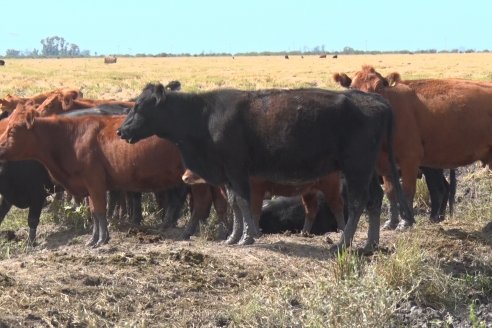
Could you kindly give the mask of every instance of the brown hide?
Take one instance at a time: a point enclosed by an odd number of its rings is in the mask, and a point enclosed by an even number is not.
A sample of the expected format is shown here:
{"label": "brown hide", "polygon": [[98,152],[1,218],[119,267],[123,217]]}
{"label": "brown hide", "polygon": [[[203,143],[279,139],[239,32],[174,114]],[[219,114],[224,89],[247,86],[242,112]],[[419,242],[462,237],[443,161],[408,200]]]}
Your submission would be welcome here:
{"label": "brown hide", "polygon": [[129,101],[105,100],[99,100],[82,98],[74,99],[68,95],[60,94],[54,94],[48,98],[42,103],[38,106],[36,110],[43,116],[47,116],[55,114],[59,114],[71,110],[78,109],[93,108],[102,105],[120,105],[127,108],[133,107],[134,103]]}
{"label": "brown hide", "polygon": [[[152,137],[135,145],[131,145],[120,139],[116,134],[116,129],[124,120],[124,116],[92,116],[71,118],[58,116],[33,118],[33,111],[15,110],[8,121],[8,127],[0,136],[0,159],[7,160],[33,159],[42,162],[56,181],[72,194],[79,197],[90,196],[94,213],[104,213],[106,208],[106,190],[121,190],[141,192],[150,191],[160,191],[182,183],[181,179],[184,169],[177,146],[163,139]],[[194,193],[192,189],[195,206],[208,209],[210,202],[200,207],[201,196]]]}
{"label": "brown hide", "polygon": [[[409,200],[413,200],[418,169],[419,166],[438,168],[454,168],[472,163],[479,160],[492,165],[492,83],[453,79],[439,80],[431,80],[401,81],[399,73],[393,73],[386,79],[371,66],[363,66],[362,70],[356,73],[352,80],[345,74],[335,74],[334,79],[343,86],[354,88],[367,92],[376,92],[382,95],[391,103],[395,116],[395,134],[394,147],[396,159],[401,171],[403,188]],[[385,190],[390,198],[394,197],[391,183],[388,178],[387,164],[382,156],[378,166],[385,179]]]}
{"label": "brown hide", "polygon": [[12,112],[20,102],[32,101],[33,105],[38,106],[48,99],[54,97],[58,95],[66,99],[72,99],[81,98],[83,95],[81,91],[77,89],[67,88],[58,89],[36,95],[32,97],[28,98],[21,97],[9,95],[2,99],[0,99],[0,103],[2,111]]}

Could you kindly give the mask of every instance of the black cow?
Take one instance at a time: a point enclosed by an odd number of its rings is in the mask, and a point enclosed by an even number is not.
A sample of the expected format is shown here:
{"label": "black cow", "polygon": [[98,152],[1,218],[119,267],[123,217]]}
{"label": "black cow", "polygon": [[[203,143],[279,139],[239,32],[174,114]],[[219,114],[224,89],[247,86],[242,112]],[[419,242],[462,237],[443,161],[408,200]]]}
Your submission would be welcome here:
{"label": "black cow", "polygon": [[[300,196],[288,197],[279,196],[269,200],[265,200],[263,205],[259,223],[260,228],[262,233],[270,234],[275,233],[281,233],[286,231],[299,232],[303,230],[305,219],[305,210]],[[310,233],[317,235],[321,235],[328,232],[333,232],[337,231],[337,222],[326,201],[323,193],[317,193],[318,205],[318,211],[314,220]],[[347,211],[345,211],[345,221],[347,218]]]}
{"label": "black cow", "polygon": [[[363,93],[355,90],[337,91],[312,89],[244,91],[236,90],[219,90],[196,94],[166,92],[163,84],[147,84],[117,133],[131,144],[153,135],[168,139],[178,146],[186,166],[210,183],[216,185],[227,183],[236,198],[243,217],[244,231],[238,244],[249,244],[254,242],[255,227],[249,208],[250,195],[249,176],[259,176],[278,183],[296,183],[310,181],[334,171],[342,171],[347,181],[349,218],[337,248],[351,244],[359,218],[370,197],[382,197],[382,191],[374,171],[377,159],[384,139],[392,175],[404,217],[413,222],[413,216],[403,196],[397,174],[392,145],[393,131],[393,116],[391,108],[384,98],[376,94]],[[379,240],[380,198],[370,200],[368,248],[372,248]]]}
{"label": "black cow", "polygon": [[0,224],[13,205],[19,208],[29,208],[28,218],[29,232],[29,242],[33,243],[35,239],[40,216],[46,197],[54,191],[54,186],[50,178],[48,173],[42,164],[36,161],[25,160],[27,161],[22,161],[6,162],[0,165],[0,192],[2,199],[0,206]]}

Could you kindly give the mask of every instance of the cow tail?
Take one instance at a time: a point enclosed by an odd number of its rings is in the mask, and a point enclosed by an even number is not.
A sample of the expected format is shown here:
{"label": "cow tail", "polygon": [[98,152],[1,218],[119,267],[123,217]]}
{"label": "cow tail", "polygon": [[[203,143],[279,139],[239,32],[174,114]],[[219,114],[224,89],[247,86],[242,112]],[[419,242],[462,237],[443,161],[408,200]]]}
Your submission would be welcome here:
{"label": "cow tail", "polygon": [[396,161],[394,153],[394,149],[393,145],[394,139],[394,120],[393,111],[390,111],[389,118],[387,122],[387,149],[388,159],[390,166],[392,182],[397,194],[398,201],[399,205],[399,210],[401,215],[406,221],[414,223],[413,213],[404,195],[402,187],[400,183],[399,173],[396,165]]}
{"label": "cow tail", "polygon": [[456,170],[454,169],[450,169],[450,177],[449,175],[450,182],[449,201],[449,206],[450,216],[452,217],[454,213],[454,207],[457,184],[456,175]]}

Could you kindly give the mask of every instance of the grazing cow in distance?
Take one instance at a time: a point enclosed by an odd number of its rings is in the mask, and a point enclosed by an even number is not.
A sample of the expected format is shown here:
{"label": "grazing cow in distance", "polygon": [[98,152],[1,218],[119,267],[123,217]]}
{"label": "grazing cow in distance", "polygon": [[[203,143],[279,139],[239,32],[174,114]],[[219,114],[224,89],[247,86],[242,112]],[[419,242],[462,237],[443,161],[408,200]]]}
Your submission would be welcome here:
{"label": "grazing cow in distance", "polygon": [[332,56],[333,59],[337,59],[338,57],[338,55],[336,54]]}
{"label": "grazing cow in distance", "polygon": [[379,241],[379,218],[381,209],[382,193],[375,171],[375,165],[382,149],[381,157],[385,157],[392,172],[396,189],[400,192],[402,209],[405,216],[412,216],[411,212],[403,198],[398,180],[392,145],[393,114],[389,104],[381,96],[352,90],[341,92],[319,89],[271,90],[247,91],[224,89],[200,93],[167,93],[162,84],[147,84],[118,131],[120,136],[132,144],[155,135],[168,139],[178,146],[186,167],[195,172],[213,185],[228,184],[242,213],[244,229],[239,244],[249,244],[254,242],[255,225],[250,212],[251,200],[250,177],[257,176],[275,183],[292,184],[308,183],[331,173],[341,171],[345,177],[348,193],[348,221],[337,248],[342,248],[351,244],[359,218],[370,196],[369,230],[366,248],[372,249]]}
{"label": "grazing cow in distance", "polygon": [[319,58],[326,58],[326,54],[322,54],[324,55],[320,55]]}
{"label": "grazing cow in distance", "polygon": [[285,59],[289,59],[289,56],[287,55],[284,56]]}
{"label": "grazing cow in distance", "polygon": [[[262,210],[262,206],[266,192],[270,195],[293,196],[301,195],[302,205],[304,206],[305,218],[301,233],[305,235],[310,233],[318,213],[319,204],[317,194],[318,190],[324,195],[325,201],[329,206],[335,219],[335,225],[339,230],[343,230],[345,225],[344,212],[344,201],[341,194],[341,176],[336,172],[322,177],[311,183],[297,184],[290,185],[270,182],[260,177],[250,177],[250,186],[251,194],[250,209],[257,228],[259,228],[259,223]],[[239,217],[234,217],[233,231],[226,243],[230,244],[237,243],[242,234],[242,224]],[[184,182],[191,185],[199,183],[206,183],[206,181],[188,168],[182,176]]]}
{"label": "grazing cow in distance", "polygon": [[[401,81],[393,75],[391,79],[385,78],[371,66],[365,66],[351,79],[345,74],[335,74],[334,78],[343,86],[381,94],[391,103],[396,118],[395,143],[395,154],[401,171],[403,186],[409,202],[413,202],[416,180],[419,166],[450,169],[480,161],[484,164],[492,165],[492,129],[492,83],[488,82],[453,79],[438,80],[434,79]],[[392,212],[391,218],[384,225],[388,228],[394,228],[399,225],[397,213]],[[390,202],[395,201],[391,191],[391,181],[385,179],[385,188],[388,192]],[[400,225],[407,226],[413,224],[403,219]]]}
{"label": "grazing cow in distance", "polygon": [[112,64],[117,62],[117,57],[115,56],[106,56],[104,59],[104,63],[107,64]]}
{"label": "grazing cow in distance", "polygon": [[4,60],[0,60],[0,66],[5,66],[5,61]]}
{"label": "grazing cow in distance", "polygon": [[[155,137],[147,140],[136,147],[127,144],[116,136],[116,128],[123,122],[124,116],[92,116],[70,117],[62,116],[38,117],[35,111],[24,108],[20,103],[11,116],[6,130],[0,137],[0,160],[13,160],[36,159],[45,165],[53,179],[78,199],[89,195],[91,212],[93,216],[93,234],[87,245],[97,247],[109,241],[106,216],[106,190],[120,190],[140,192],[147,191],[157,191],[182,185],[181,176],[184,170],[179,151],[171,142]],[[207,216],[211,202],[210,187],[206,185],[191,186],[193,198],[193,209],[192,216],[202,220]]]}

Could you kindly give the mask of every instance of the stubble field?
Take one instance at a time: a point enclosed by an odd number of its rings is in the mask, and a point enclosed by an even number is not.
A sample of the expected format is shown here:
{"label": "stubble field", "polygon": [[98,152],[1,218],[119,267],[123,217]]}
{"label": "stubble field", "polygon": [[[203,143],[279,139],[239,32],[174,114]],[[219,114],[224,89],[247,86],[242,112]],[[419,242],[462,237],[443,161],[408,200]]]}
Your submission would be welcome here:
{"label": "stubble field", "polygon": [[[456,212],[454,217],[439,224],[429,223],[424,187],[419,189],[416,207],[417,227],[404,233],[382,232],[380,249],[372,255],[362,257],[351,251],[339,256],[330,255],[326,236],[307,238],[292,234],[263,236],[252,246],[226,246],[210,238],[211,224],[202,225],[201,232],[186,242],[177,238],[187,215],[181,219],[179,227],[164,232],[158,231],[151,204],[145,206],[144,227],[137,231],[124,222],[111,222],[111,243],[97,249],[89,249],[82,245],[89,235],[89,227],[83,216],[69,209],[55,214],[44,210],[38,231],[39,239],[35,247],[27,247],[27,210],[11,211],[0,227],[0,327],[248,327],[492,327],[492,227],[486,225],[492,221],[492,174],[478,165],[459,169]],[[433,55],[370,55],[320,59],[314,56],[268,57],[119,58],[117,64],[105,65],[102,58],[88,59],[6,59],[6,67],[0,67],[0,98],[8,93],[27,96],[61,87],[81,87],[86,98],[111,98],[124,100],[137,96],[147,82],[179,80],[185,93],[228,87],[245,89],[315,87],[337,89],[331,74],[344,71],[350,76],[364,64],[372,65],[384,75],[398,70],[404,79],[453,77],[492,81],[492,54],[437,54]],[[366,239],[367,224],[362,218],[355,240],[356,248]],[[333,232],[328,237],[336,241],[338,235]],[[386,205],[382,220],[388,215]]]}

